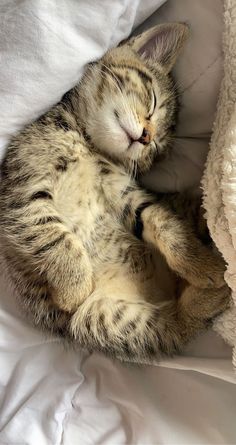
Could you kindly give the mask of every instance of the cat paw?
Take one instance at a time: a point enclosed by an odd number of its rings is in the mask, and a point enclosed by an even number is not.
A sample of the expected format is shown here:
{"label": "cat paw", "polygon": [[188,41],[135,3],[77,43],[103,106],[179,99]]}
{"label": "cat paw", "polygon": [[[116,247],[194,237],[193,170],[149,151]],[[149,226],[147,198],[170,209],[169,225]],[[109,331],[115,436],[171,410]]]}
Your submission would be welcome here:
{"label": "cat paw", "polygon": [[226,268],[223,259],[207,248],[202,249],[204,250],[193,252],[195,251],[190,252],[190,255],[187,262],[185,261],[183,268],[179,270],[181,277],[185,279],[189,283],[197,287],[202,288],[220,288],[225,285],[224,274]]}
{"label": "cat paw", "polygon": [[222,314],[225,310],[229,309],[232,303],[231,292],[230,288],[226,284],[221,288],[202,289],[191,285],[186,288],[183,292],[179,300],[184,313],[190,316],[195,319],[202,320],[208,323],[213,321],[217,317]]}
{"label": "cat paw", "polygon": [[68,292],[58,292],[53,295],[53,300],[57,307],[65,312],[72,314],[76,311],[81,304],[91,295],[95,288],[94,283],[92,279],[87,279],[80,282],[77,287],[69,288]]}
{"label": "cat paw", "polygon": [[[199,302],[202,306],[202,310],[204,311],[204,317],[207,322],[212,322],[215,318],[219,316],[223,313],[228,309],[229,309],[232,303],[231,293],[232,293],[231,289],[225,284],[222,288],[216,289],[208,289],[202,290],[202,294],[199,298]],[[201,301],[202,295],[204,300],[205,301]],[[205,292],[205,299],[204,297]]]}
{"label": "cat paw", "polygon": [[66,312],[70,313],[74,313],[78,308],[91,294],[94,290],[95,286],[92,268],[87,256],[83,255],[76,267],[67,274],[67,276],[64,272],[64,279],[59,282],[57,288],[54,287],[52,294],[52,298],[55,305],[60,309]]}
{"label": "cat paw", "polygon": [[220,315],[232,306],[232,290],[225,284],[224,286],[218,289],[215,289],[215,293],[213,297],[211,302],[212,304],[212,310],[213,314],[212,315],[212,319],[214,319]]}
{"label": "cat paw", "polygon": [[220,288],[225,285],[224,274],[226,268],[223,259],[216,255],[211,251],[206,253],[201,260],[198,265],[198,271],[196,279],[194,284],[202,288]]}

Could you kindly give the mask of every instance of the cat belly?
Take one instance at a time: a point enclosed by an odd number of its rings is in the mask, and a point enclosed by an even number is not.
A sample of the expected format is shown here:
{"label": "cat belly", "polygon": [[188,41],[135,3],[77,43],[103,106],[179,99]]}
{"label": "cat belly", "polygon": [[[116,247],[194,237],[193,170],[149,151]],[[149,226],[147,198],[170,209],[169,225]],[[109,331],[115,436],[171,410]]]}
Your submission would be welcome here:
{"label": "cat belly", "polygon": [[175,277],[160,254],[138,239],[126,230],[119,218],[115,215],[110,214],[106,206],[106,200],[97,174],[96,165],[89,159],[84,159],[78,163],[72,166],[60,183],[56,192],[56,205],[67,226],[82,242],[90,259],[94,273],[94,281],[97,291],[102,292],[108,296],[118,296],[137,299],[137,297],[144,298],[148,301],[158,301],[169,298],[175,294]]}
{"label": "cat belly", "polygon": [[[113,246],[113,249],[108,248],[104,248],[103,254],[94,259],[94,273],[97,292],[101,292],[104,296],[131,300],[144,299],[152,303],[169,300],[175,296],[176,292],[176,277],[167,265],[164,259],[158,252],[154,251],[142,242],[133,238],[134,237],[128,235],[125,243],[122,235],[120,241],[117,236],[116,242]],[[101,242],[98,242],[98,252],[101,246]]]}

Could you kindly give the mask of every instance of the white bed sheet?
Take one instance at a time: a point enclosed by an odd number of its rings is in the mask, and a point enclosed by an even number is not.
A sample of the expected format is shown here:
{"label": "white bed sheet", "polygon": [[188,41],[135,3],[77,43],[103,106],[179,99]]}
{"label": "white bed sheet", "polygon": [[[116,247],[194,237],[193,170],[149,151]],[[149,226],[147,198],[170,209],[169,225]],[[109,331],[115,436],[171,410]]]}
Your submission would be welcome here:
{"label": "white bed sheet", "polygon": [[[236,404],[236,378],[231,365],[231,350],[213,331],[205,334],[191,344],[183,356],[161,361],[158,365],[124,365],[99,355],[65,350],[56,339],[46,339],[24,320],[15,302],[9,283],[2,272],[0,285],[0,445],[50,445],[63,444],[67,445],[174,444],[236,444],[235,408]],[[4,19],[0,18],[0,48],[2,61],[0,71],[1,105],[0,135],[2,146],[13,132],[56,102],[64,92],[74,84],[81,73],[83,64],[99,56],[109,46],[129,34],[133,24],[138,24],[159,6],[160,2],[154,0],[138,1],[113,1],[113,9],[108,1],[59,1],[51,0],[47,2],[4,0],[0,6]],[[178,0],[179,12],[187,10],[186,0]],[[207,0],[208,9],[219,0]],[[194,170],[188,162],[190,177],[195,175]],[[86,26],[82,29],[79,25],[81,17]],[[165,16],[167,10],[163,9],[161,13]],[[203,6],[204,0],[197,2]],[[169,184],[173,183],[173,174]],[[8,46],[8,51],[2,52]]]}

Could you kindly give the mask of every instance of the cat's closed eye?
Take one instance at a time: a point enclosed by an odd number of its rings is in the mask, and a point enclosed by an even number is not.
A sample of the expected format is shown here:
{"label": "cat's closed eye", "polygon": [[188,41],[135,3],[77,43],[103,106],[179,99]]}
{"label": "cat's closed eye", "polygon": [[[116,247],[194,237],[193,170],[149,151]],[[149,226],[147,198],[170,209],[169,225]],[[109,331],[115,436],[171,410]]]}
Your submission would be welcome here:
{"label": "cat's closed eye", "polygon": [[152,90],[152,97],[150,111],[147,117],[148,120],[150,120],[150,119],[153,115],[155,111],[157,102],[156,97],[154,90]]}

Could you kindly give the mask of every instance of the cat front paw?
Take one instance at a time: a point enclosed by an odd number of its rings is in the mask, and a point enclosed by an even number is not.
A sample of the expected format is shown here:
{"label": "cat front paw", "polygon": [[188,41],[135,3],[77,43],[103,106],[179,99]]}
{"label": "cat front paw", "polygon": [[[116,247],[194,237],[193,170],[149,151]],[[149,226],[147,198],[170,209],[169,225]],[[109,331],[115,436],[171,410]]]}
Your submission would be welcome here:
{"label": "cat front paw", "polygon": [[95,286],[92,267],[87,256],[88,255],[83,255],[78,263],[73,264],[73,266],[70,270],[64,271],[60,281],[57,283],[57,287],[53,287],[52,297],[54,304],[60,309],[66,312],[73,313],[77,310],[80,305],[91,295],[94,290]]}
{"label": "cat front paw", "polygon": [[189,269],[186,273],[184,278],[191,284],[198,287],[203,288],[220,288],[225,285],[224,274],[226,268],[223,259],[218,256],[209,250],[207,249],[201,256],[196,257],[196,261],[189,265]]}
{"label": "cat front paw", "polygon": [[93,279],[82,280],[78,285],[78,287],[69,288],[69,291],[65,292],[58,292],[53,296],[53,300],[57,307],[62,310],[69,313],[75,313],[78,308],[92,293],[95,287]]}

